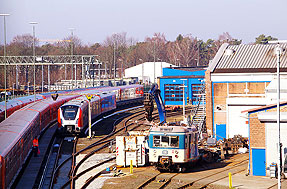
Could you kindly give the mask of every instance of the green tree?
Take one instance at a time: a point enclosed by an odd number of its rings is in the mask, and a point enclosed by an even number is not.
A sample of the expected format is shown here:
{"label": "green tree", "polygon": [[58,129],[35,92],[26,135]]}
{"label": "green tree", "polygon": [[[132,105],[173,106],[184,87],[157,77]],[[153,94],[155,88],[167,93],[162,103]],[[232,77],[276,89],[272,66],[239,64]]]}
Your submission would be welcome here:
{"label": "green tree", "polygon": [[269,42],[267,41],[278,40],[277,38],[270,36],[266,36],[263,34],[259,35],[256,39],[255,44],[266,44]]}
{"label": "green tree", "polygon": [[180,41],[183,40],[183,37],[180,33],[176,39],[176,41]]}

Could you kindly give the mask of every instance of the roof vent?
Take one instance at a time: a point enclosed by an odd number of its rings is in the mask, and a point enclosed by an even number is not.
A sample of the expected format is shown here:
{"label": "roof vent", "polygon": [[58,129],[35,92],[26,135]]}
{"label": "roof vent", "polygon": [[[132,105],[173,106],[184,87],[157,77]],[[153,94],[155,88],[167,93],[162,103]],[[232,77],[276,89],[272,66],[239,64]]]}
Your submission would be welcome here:
{"label": "roof vent", "polygon": [[234,54],[235,50],[231,49],[226,49],[225,51],[225,55],[230,56]]}

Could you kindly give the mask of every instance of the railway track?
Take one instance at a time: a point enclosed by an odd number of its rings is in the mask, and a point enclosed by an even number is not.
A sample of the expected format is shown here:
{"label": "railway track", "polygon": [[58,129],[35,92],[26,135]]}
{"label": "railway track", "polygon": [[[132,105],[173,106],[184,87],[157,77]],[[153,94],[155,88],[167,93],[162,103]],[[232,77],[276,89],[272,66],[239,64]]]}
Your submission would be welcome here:
{"label": "railway track", "polygon": [[[108,135],[110,137],[114,137],[113,139],[111,139],[105,144],[86,155],[77,165],[75,168],[73,173],[72,173],[70,181],[65,184],[62,188],[66,187],[69,183],[83,175],[86,174],[93,169],[96,168],[106,162],[109,162],[115,159],[115,157],[111,158],[108,159],[103,162],[97,164],[85,170],[80,173],[75,175],[75,173],[79,168],[86,160],[97,152],[101,152],[104,148],[105,149],[109,146],[109,142],[115,142],[115,140],[115,136],[120,134],[120,135],[124,134],[121,132],[127,132],[128,128],[135,124],[135,122],[128,122],[132,119],[141,120],[145,119],[144,114],[143,116],[141,110],[140,112],[123,120],[121,120],[122,126],[118,126],[118,119],[114,122],[113,127],[114,128],[113,132]],[[98,172],[94,175],[90,177],[89,178],[81,188],[85,188],[89,186],[93,181],[101,175],[101,173],[104,169]],[[163,181],[160,185],[161,189],[162,188],[169,184],[172,178],[178,174],[173,174],[168,178],[164,179],[164,183]],[[138,128],[144,125],[140,124],[137,124],[136,122],[136,125],[129,129],[130,131]],[[169,113],[174,115],[179,113],[172,112],[174,113]],[[76,185],[74,185],[70,188],[72,188]],[[156,115],[156,114],[157,113],[153,114]]]}
{"label": "railway track", "polygon": [[[93,166],[89,168],[78,173],[79,167],[90,157],[97,153],[105,151],[109,148],[108,147],[115,143],[115,136],[124,134],[127,132],[129,127],[133,127],[129,129],[130,130],[134,130],[138,128],[144,126],[137,121],[145,120],[144,114],[144,110],[138,108],[135,110],[131,110],[130,114],[121,116],[120,113],[115,112],[114,114],[116,118],[109,117],[109,119],[105,119],[100,122],[100,125],[106,125],[110,123],[102,123],[108,120],[114,120],[113,124],[113,128],[112,132],[102,137],[98,137],[96,141],[82,149],[76,152],[76,145],[73,147],[74,151],[71,156],[62,161],[55,169],[54,167],[54,172],[52,177],[51,182],[54,183],[55,177],[58,173],[61,168],[69,161],[71,161],[71,168],[69,172],[65,183],[60,187],[65,189],[69,184],[71,189],[75,187],[75,181],[79,178],[87,173],[92,170],[103,164],[100,162]],[[101,171],[88,179],[83,187],[85,188],[91,182],[100,175]],[[81,161],[76,164],[76,156],[84,152],[87,153]],[[166,116],[173,116],[178,115],[183,113],[180,111],[178,112],[168,112]],[[105,162],[109,162],[115,159],[115,156],[104,161]],[[158,119],[157,112],[153,114],[155,120]],[[50,184],[50,188],[53,188],[53,184]],[[130,121],[132,120],[138,120],[136,121]],[[57,184],[57,188],[59,187]],[[135,125],[134,127],[131,126]]]}
{"label": "railway track", "polygon": [[[192,181],[177,188],[180,189],[191,187],[194,186],[194,187],[202,189],[206,188],[212,184],[213,184],[218,181],[224,179],[228,177],[228,173],[231,172],[232,175],[245,171],[246,171],[246,167],[248,164],[248,159],[245,159],[241,161],[233,164],[233,165],[226,167],[222,170],[218,171],[215,172]],[[236,171],[235,169],[236,167]]]}
{"label": "railway track", "polygon": [[160,173],[148,179],[142,183],[137,187],[138,189],[149,188],[157,188],[161,189],[166,187],[172,180],[172,178],[173,178],[179,174],[180,173]]}
{"label": "railway track", "polygon": [[55,167],[58,163],[59,158],[61,149],[62,149],[63,144],[63,140],[64,141],[62,137],[55,137],[48,155],[46,163],[44,169],[38,188],[48,188],[50,187],[52,182],[51,178],[53,178],[53,175]]}
{"label": "railway track", "polygon": [[[80,176],[75,177],[76,175],[76,173],[80,165],[87,159],[95,153],[103,148],[107,148],[110,144],[110,142],[114,139],[109,139],[111,136],[125,129],[125,127],[123,127],[118,130],[117,131],[115,126],[127,115],[123,116],[118,116],[120,117],[116,119],[113,125],[114,129],[113,132],[108,135],[97,139],[97,141],[91,144],[77,152],[75,152],[56,167],[54,172],[54,176],[52,180],[55,180],[55,176],[59,171],[68,161],[72,161],[72,165],[74,165],[76,166],[72,166],[71,170],[68,175],[70,179],[64,184],[63,183],[62,188],[67,186],[67,183],[71,184],[71,188],[73,188],[75,183],[74,182],[74,178],[78,178]],[[82,153],[102,144],[103,144],[103,146],[96,149],[89,153],[76,165],[75,165],[75,157],[81,153]],[[139,112],[133,112],[133,114],[142,114],[143,110],[136,110]],[[83,174],[84,173],[80,174],[83,175]],[[53,187],[54,186],[50,187],[53,188]]]}

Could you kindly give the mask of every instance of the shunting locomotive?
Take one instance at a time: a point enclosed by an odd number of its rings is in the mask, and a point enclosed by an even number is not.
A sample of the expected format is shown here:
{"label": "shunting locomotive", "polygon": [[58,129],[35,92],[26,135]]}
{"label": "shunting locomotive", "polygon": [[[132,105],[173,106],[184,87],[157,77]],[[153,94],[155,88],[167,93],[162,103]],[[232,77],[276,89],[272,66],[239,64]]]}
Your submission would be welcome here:
{"label": "shunting locomotive", "polygon": [[149,135],[149,161],[156,166],[158,170],[163,171],[167,171],[171,172],[176,171],[183,171],[187,167],[192,164],[196,163],[200,158],[198,147],[198,133],[195,127],[177,126],[171,126],[165,125],[163,126],[155,126],[151,127]]}

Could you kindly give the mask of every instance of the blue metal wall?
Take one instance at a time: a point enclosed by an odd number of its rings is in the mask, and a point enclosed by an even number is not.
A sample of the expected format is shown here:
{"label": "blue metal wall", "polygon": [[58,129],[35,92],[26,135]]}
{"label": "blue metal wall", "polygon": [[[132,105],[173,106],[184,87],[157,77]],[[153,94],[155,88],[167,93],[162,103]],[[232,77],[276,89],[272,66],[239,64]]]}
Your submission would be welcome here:
{"label": "blue metal wall", "polygon": [[[165,103],[165,105],[183,105],[183,103],[182,99],[179,101],[165,101],[165,85],[170,84],[176,84],[181,85],[184,83],[185,86],[187,86],[185,89],[185,102],[187,105],[187,99],[192,99],[192,85],[195,84],[202,84],[202,80],[204,79],[205,74],[205,70],[197,71],[192,71],[194,72],[181,70],[167,68],[163,68],[163,76],[177,76],[177,78],[160,78],[160,84],[161,96]],[[191,76],[193,76],[191,75],[197,76],[201,76],[204,78],[189,78],[183,76]],[[182,76],[183,77],[178,78],[178,76]],[[186,80],[181,80],[183,79],[188,79]]]}

